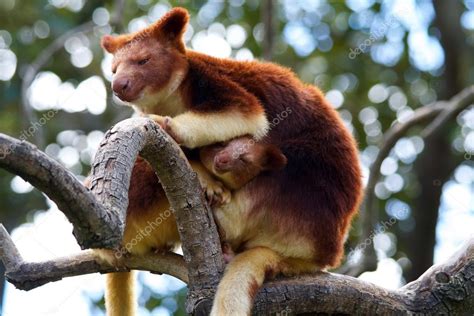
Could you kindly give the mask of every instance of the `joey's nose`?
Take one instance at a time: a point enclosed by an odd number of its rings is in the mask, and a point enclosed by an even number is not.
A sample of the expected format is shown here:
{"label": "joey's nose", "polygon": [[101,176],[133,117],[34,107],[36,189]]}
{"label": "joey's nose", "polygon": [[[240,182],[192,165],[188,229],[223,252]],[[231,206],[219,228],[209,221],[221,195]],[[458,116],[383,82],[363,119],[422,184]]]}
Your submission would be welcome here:
{"label": "joey's nose", "polygon": [[130,80],[127,78],[118,78],[113,81],[112,88],[114,92],[118,97],[122,99],[123,96],[126,95],[128,89],[129,91],[130,87],[130,84],[131,86]]}
{"label": "joey's nose", "polygon": [[214,157],[214,166],[217,171],[222,172],[228,171],[230,169],[230,165],[232,161],[232,157],[230,155],[221,153]]}

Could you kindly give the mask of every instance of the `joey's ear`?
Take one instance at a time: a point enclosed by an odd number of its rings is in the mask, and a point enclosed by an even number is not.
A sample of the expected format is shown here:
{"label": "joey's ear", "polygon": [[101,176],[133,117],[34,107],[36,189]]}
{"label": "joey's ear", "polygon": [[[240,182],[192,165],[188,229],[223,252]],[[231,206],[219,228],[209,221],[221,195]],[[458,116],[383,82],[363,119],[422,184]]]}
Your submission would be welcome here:
{"label": "joey's ear", "polygon": [[112,54],[113,54],[119,49],[123,46],[125,45],[128,40],[125,36],[125,35],[116,36],[108,35],[104,35],[101,40],[101,46],[108,52]]}
{"label": "joey's ear", "polygon": [[176,7],[171,10],[167,13],[159,20],[153,25],[153,29],[156,36],[170,40],[182,46],[184,50],[184,45],[182,42],[182,37],[186,29],[186,27],[189,21],[189,14],[187,10],[180,7]]}
{"label": "joey's ear", "polygon": [[287,163],[287,159],[285,155],[282,153],[280,149],[273,145],[268,145],[265,149],[265,157],[263,167],[264,170],[280,170],[284,168]]}

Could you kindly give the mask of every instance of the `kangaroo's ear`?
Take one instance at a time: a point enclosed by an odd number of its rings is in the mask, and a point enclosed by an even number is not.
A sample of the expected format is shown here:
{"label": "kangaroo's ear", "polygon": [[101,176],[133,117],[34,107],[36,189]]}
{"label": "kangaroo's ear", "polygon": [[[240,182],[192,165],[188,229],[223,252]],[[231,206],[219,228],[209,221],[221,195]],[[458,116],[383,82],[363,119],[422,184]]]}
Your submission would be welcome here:
{"label": "kangaroo's ear", "polygon": [[114,36],[108,35],[104,35],[101,40],[101,45],[107,52],[112,53],[112,54],[116,52],[118,48],[117,42]]}
{"label": "kangaroo's ear", "polygon": [[264,171],[265,170],[279,170],[283,169],[286,165],[287,163],[287,159],[285,155],[283,154],[279,148],[273,145],[266,145],[265,152],[265,158],[262,166]]}
{"label": "kangaroo's ear", "polygon": [[189,15],[187,10],[183,8],[178,7],[174,8],[166,14],[159,20],[152,25],[153,30],[154,34],[160,38],[169,40],[175,44],[184,51],[183,35],[186,30],[186,27],[189,21]]}
{"label": "kangaroo's ear", "polygon": [[108,35],[104,35],[101,40],[101,46],[108,52],[112,54],[113,54],[119,49],[125,45],[130,41],[129,35],[120,35],[116,36]]}

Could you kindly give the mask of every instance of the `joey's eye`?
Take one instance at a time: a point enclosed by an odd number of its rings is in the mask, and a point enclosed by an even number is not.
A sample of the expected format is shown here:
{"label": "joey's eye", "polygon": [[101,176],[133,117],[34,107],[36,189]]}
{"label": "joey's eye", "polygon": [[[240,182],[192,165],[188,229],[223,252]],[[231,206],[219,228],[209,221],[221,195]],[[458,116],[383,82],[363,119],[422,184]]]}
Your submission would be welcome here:
{"label": "joey's eye", "polygon": [[147,63],[150,59],[151,58],[145,58],[147,59],[143,59],[139,61],[138,60],[138,65],[143,65]]}
{"label": "joey's eye", "polygon": [[245,163],[249,162],[249,156],[246,154],[242,154],[239,156],[239,160]]}

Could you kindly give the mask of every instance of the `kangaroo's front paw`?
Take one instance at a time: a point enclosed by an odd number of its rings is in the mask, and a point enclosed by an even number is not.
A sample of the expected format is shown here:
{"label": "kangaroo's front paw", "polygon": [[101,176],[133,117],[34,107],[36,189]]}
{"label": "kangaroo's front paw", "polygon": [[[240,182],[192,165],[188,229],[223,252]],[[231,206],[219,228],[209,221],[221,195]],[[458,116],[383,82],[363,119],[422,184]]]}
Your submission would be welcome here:
{"label": "kangaroo's front paw", "polygon": [[217,206],[229,203],[231,199],[231,192],[220,182],[216,180],[212,179],[206,179],[200,177],[200,181],[205,193],[208,203],[212,206]]}
{"label": "kangaroo's front paw", "polygon": [[148,116],[151,118],[162,127],[162,129],[166,131],[166,133],[172,137],[179,145],[183,142],[183,138],[181,136],[177,125],[172,118],[168,116],[166,116],[154,115],[152,114]]}

